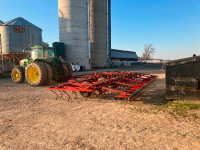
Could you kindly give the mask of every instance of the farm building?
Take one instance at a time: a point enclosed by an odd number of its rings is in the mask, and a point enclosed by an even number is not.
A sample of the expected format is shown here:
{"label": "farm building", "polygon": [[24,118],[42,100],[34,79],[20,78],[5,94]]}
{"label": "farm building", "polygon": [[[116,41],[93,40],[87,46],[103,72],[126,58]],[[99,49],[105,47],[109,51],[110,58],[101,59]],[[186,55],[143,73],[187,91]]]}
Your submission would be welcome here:
{"label": "farm building", "polygon": [[0,22],[0,57],[1,59],[0,64],[5,72],[6,71],[11,71],[14,65],[19,65],[19,60],[26,58],[26,54],[22,53],[24,48],[28,48],[30,44],[33,45],[41,45],[42,39],[42,29],[39,28],[23,18],[19,17],[5,23],[1,21]]}
{"label": "farm building", "polygon": [[4,25],[4,22],[0,20],[0,27],[3,23]]}
{"label": "farm building", "polygon": [[148,60],[143,60],[140,62],[145,63],[162,63],[164,61],[161,59],[150,59]]}
{"label": "farm building", "polygon": [[29,47],[30,43],[32,45],[41,45],[42,39],[42,29],[34,25],[23,18],[19,17],[5,23],[2,22],[1,26],[0,24],[0,54],[3,54],[3,57],[8,60],[14,64],[18,65],[19,64],[19,60],[23,59],[25,54],[23,53],[23,49]]}
{"label": "farm building", "polygon": [[2,48],[2,52],[3,54],[14,53],[22,52],[24,48],[29,47],[29,44],[36,45],[41,45],[42,39],[42,29],[41,29],[24,19],[20,17],[19,17],[1,25],[0,28],[0,44]]}
{"label": "farm building", "polygon": [[128,51],[122,50],[112,49],[111,52],[111,64],[114,65],[130,66],[133,64],[138,63],[139,63],[139,58],[136,53],[137,52],[132,51]]}

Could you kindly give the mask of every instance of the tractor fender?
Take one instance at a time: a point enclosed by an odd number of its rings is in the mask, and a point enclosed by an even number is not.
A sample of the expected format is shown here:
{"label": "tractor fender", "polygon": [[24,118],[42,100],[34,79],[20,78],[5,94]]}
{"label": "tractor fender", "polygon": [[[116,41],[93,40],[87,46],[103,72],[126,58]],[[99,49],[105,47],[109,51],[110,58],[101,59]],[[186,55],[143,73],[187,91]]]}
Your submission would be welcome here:
{"label": "tractor fender", "polygon": [[47,59],[36,59],[32,62],[44,62],[50,64],[51,62],[51,60]]}

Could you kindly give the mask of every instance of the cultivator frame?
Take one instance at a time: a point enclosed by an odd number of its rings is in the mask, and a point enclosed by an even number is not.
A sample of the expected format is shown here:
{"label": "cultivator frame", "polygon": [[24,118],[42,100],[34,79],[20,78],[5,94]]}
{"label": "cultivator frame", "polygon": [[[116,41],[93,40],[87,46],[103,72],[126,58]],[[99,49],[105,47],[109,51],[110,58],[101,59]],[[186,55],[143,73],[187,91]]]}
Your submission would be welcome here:
{"label": "cultivator frame", "polygon": [[94,94],[97,98],[99,96],[105,98],[109,96],[110,95],[114,96],[114,99],[126,99],[131,100],[135,94],[136,94],[142,89],[147,86],[150,82],[154,80],[157,76],[143,73],[133,72],[105,72],[101,73],[95,73],[77,76],[73,76],[69,81],[68,83],[58,85],[58,86],[47,88],[47,90],[54,91],[58,91],[65,92],[67,95],[66,91],[79,92],[80,92],[82,96],[87,97],[85,98],[92,97]]}

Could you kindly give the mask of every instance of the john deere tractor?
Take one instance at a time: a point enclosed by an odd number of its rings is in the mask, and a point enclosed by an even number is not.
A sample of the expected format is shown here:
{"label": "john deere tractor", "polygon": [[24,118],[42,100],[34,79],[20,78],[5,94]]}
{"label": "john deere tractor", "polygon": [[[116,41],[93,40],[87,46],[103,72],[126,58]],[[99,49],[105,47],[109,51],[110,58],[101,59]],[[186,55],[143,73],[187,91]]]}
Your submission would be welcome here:
{"label": "john deere tractor", "polygon": [[72,76],[73,71],[72,70],[71,65],[66,62],[61,58],[56,57],[56,51],[55,49],[51,47],[36,46],[34,47],[29,48],[31,49],[26,49],[23,51],[27,54],[27,58],[20,61],[20,66],[16,67],[12,70],[11,76],[13,81],[16,83],[20,83],[24,82],[25,78],[28,83],[29,84],[33,86],[38,86],[45,85],[49,84],[52,80],[56,81],[60,81],[69,77]]}

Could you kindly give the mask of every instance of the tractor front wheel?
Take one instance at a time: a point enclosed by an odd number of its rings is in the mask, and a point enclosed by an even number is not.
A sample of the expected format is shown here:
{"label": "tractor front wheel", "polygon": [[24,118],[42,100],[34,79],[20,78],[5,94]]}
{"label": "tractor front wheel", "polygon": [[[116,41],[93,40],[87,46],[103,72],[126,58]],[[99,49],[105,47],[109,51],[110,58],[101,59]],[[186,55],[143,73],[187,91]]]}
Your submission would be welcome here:
{"label": "tractor front wheel", "polygon": [[31,85],[34,86],[38,86],[45,85],[48,77],[47,73],[47,69],[45,65],[43,64],[45,63],[39,62],[35,62],[30,64],[26,67],[25,72],[26,81]]}
{"label": "tractor front wheel", "polygon": [[17,66],[19,67],[16,67],[12,70],[11,77],[13,81],[13,82],[18,83],[23,83],[25,79],[25,68],[21,66]]}

